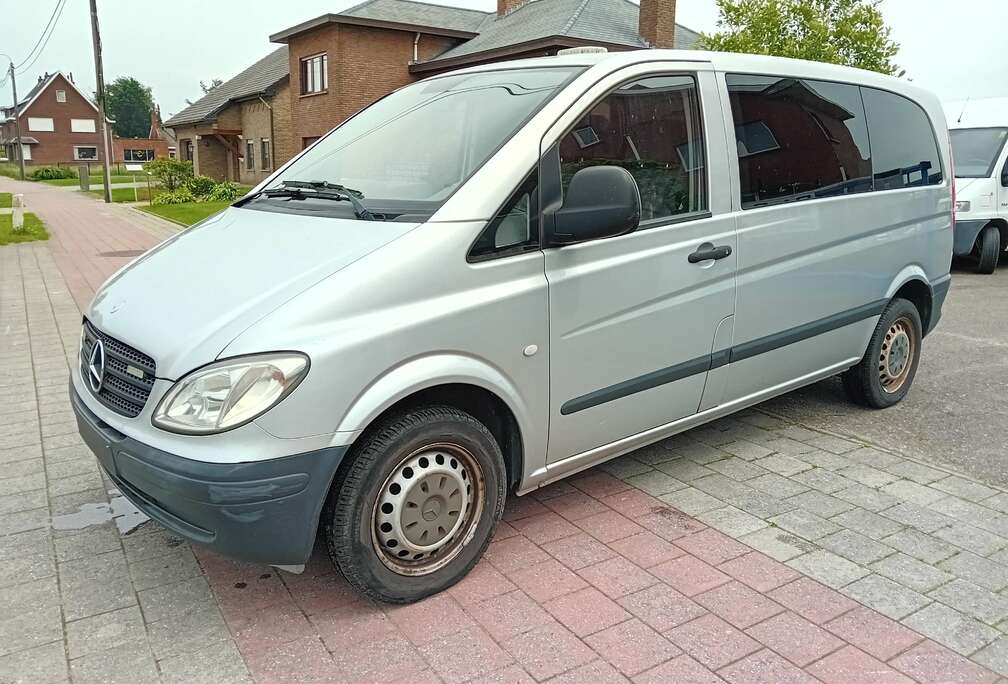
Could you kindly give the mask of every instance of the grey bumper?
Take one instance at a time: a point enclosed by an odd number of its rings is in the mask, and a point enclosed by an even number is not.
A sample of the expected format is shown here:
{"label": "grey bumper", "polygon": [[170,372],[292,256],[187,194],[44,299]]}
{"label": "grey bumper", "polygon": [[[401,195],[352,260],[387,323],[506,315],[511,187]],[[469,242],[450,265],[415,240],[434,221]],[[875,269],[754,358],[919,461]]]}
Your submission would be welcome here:
{"label": "grey bumper", "polygon": [[942,278],[937,280],[931,285],[932,293],[932,306],[927,328],[923,333],[926,335],[935,329],[941,317],[943,306],[951,285],[951,274],[948,274]]}
{"label": "grey bumper", "polygon": [[233,558],[275,565],[300,565],[306,562],[312,550],[322,507],[337,469],[349,447],[334,447],[266,461],[224,464],[196,461],[152,448],[124,435],[105,423],[84,405],[71,384],[70,395],[81,436],[122,494],[147,515],[175,533]]}
{"label": "grey bumper", "polygon": [[953,255],[958,257],[967,256],[971,254],[977,238],[980,232],[989,221],[986,219],[978,220],[956,221],[955,226],[953,251]]}

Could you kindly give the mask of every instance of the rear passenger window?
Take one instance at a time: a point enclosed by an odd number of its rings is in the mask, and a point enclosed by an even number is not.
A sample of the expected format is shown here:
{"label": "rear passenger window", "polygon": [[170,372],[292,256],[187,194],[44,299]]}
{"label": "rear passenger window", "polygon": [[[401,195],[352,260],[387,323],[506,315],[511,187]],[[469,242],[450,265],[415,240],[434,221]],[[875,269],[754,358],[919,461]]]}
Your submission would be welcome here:
{"label": "rear passenger window", "polygon": [[938,184],[943,182],[943,170],[932,126],[925,112],[919,105],[899,95],[871,88],[861,88],[868,117],[876,190],[884,190]]}
{"label": "rear passenger window", "polygon": [[643,79],[621,86],[592,108],[559,143],[563,187],[566,191],[574,172],[593,165],[616,165],[627,169],[635,179],[640,190],[643,222],[707,210],[707,185],[704,138],[696,82],[691,76],[662,76]]}
{"label": "rear passenger window", "polygon": [[739,163],[742,208],[752,208],[776,203],[872,191],[872,168],[868,132],[860,92],[857,86],[812,80],[763,76],[728,74],[726,78],[730,97]]}

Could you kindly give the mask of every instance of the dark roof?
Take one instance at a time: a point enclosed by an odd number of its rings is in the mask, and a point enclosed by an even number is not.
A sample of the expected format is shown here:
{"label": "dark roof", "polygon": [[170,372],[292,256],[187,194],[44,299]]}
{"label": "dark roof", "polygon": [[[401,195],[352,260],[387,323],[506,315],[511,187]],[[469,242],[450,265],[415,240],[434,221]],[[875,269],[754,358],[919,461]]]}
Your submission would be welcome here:
{"label": "dark roof", "polygon": [[339,13],[340,15],[421,26],[435,26],[463,32],[478,33],[480,25],[488,16],[487,12],[409,0],[368,0]]}
{"label": "dark roof", "polygon": [[163,123],[164,127],[173,127],[213,120],[222,109],[236,101],[266,94],[280,82],[289,75],[288,48],[284,46],[275,50],[231,79],[216,87],[204,96]]}

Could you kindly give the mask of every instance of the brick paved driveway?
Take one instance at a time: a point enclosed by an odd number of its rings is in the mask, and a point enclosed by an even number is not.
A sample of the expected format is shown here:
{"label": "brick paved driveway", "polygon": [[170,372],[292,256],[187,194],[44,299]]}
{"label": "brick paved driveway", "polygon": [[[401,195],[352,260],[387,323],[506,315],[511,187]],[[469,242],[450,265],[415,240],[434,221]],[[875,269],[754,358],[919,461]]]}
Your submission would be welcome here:
{"label": "brick paved driveway", "polygon": [[[0,607],[0,681],[380,681],[533,681],[558,677],[557,681],[993,681],[1008,669],[1008,494],[849,438],[814,431],[756,410],[677,436],[511,503],[496,538],[474,573],[450,591],[414,606],[390,608],[365,601],[353,594],[319,551],[299,577],[227,560],[194,548],[150,523],[123,537],[113,522],[61,530],[68,516],[97,515],[120,502],[77,437],[65,390],[79,335],[80,307],[98,282],[129,257],[101,254],[151,247],[163,226],[62,190],[32,187],[31,206],[51,226],[52,242],[0,248],[0,386],[7,400],[0,413]],[[0,178],[0,191],[14,184]]]}

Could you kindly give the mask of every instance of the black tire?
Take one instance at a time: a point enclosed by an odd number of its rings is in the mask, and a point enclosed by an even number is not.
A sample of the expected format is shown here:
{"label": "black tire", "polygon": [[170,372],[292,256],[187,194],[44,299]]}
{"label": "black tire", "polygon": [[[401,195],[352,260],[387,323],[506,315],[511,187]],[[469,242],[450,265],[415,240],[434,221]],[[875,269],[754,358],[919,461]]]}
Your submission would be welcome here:
{"label": "black tire", "polygon": [[996,226],[988,225],[982,231],[978,239],[977,244],[978,254],[977,273],[984,274],[992,274],[996,269],[1000,255],[1001,249],[1001,244],[1000,233]]}
{"label": "black tire", "polygon": [[[886,408],[900,402],[907,394],[912,384],[919,363],[922,335],[922,325],[917,307],[907,300],[897,298],[891,301],[882,314],[869,342],[865,355],[859,363],[844,373],[842,377],[844,387],[849,397],[858,404],[879,409]],[[901,371],[894,375],[896,368]]]}
{"label": "black tire", "polygon": [[[507,480],[501,449],[488,429],[474,417],[451,406],[434,406],[409,410],[392,416],[364,434],[348,456],[323,511],[323,532],[331,559],[351,585],[370,598],[391,603],[411,603],[448,588],[464,577],[482,556],[503,513]],[[421,497],[420,483],[439,482],[444,487],[444,478],[432,471],[425,476],[416,459],[424,459],[423,468],[443,468],[467,462],[474,475],[460,477],[478,491],[482,482],[482,504],[476,509],[476,493],[461,517],[459,532],[449,538],[438,561],[444,565],[425,574],[410,574],[425,561],[392,557],[407,550],[402,543],[396,550],[388,539],[382,546],[377,537],[385,533],[386,523],[377,523],[383,514],[377,510],[380,495],[387,498],[390,492],[402,493],[402,512],[394,514],[405,517],[410,491]],[[407,538],[402,517],[396,517],[397,535]],[[403,477],[414,478],[399,490],[392,488]],[[434,567],[435,552],[427,557],[427,565]],[[413,506],[426,521],[428,511]],[[451,508],[434,503],[438,511]],[[435,465],[435,453],[444,456]],[[456,481],[450,473],[448,488]],[[396,571],[391,564],[404,564]],[[416,465],[416,473],[408,464]],[[450,456],[457,453],[458,461]]]}

